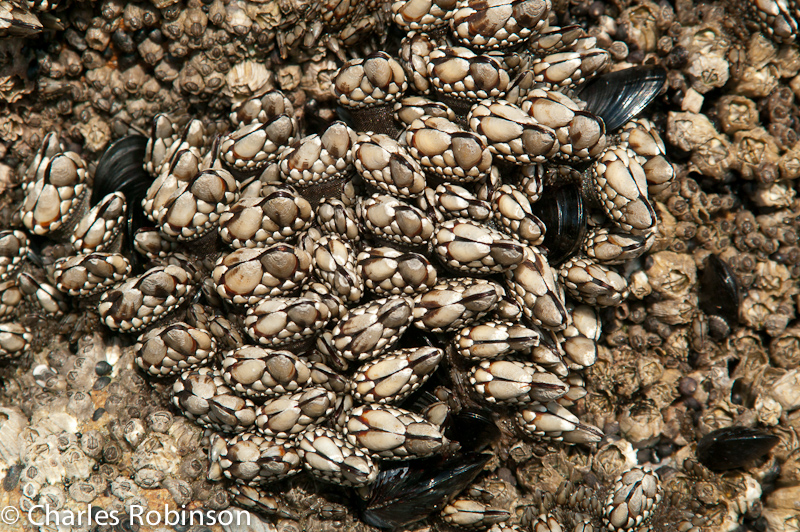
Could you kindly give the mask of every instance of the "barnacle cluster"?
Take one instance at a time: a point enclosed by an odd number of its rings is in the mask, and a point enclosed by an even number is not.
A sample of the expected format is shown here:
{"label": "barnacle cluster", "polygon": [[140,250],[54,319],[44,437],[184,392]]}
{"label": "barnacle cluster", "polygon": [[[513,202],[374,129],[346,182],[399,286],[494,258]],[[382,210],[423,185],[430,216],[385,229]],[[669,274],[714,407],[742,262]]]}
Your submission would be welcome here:
{"label": "barnacle cluster", "polygon": [[[254,92],[275,89],[328,99],[327,82],[348,49],[382,31],[385,16],[378,2],[273,2],[176,0],[77,2],[66,0],[49,2],[9,2],[0,7],[0,101],[11,104],[35,92],[36,105],[19,109],[0,118],[0,136],[10,149],[12,158],[27,159],[43,141],[40,131],[63,130],[66,135],[80,139],[86,151],[100,155],[110,142],[132,127],[147,130],[152,117],[159,112],[185,112],[191,107],[219,112]],[[57,38],[50,37],[57,30]]]}
{"label": "barnacle cluster", "polygon": [[[639,257],[652,244],[657,222],[646,188],[667,186],[673,174],[652,123],[628,120],[658,91],[663,79],[646,69],[590,98],[620,135],[608,142],[605,123],[575,96],[575,89],[606,68],[610,55],[580,28],[548,26],[550,3],[537,0],[492,5],[395,3],[395,21],[412,31],[398,44],[404,66],[384,51],[346,62],[332,83],[356,130],[339,121],[304,137],[291,101],[275,90],[241,102],[232,109],[230,133],[223,124],[156,116],[149,139],[123,138],[92,169],[53,134],[47,136],[27,170],[20,220],[29,233],[6,231],[8,315],[24,297],[53,317],[69,312],[73,302],[114,332],[136,335],[135,362],[149,377],[172,380],[172,402],[181,414],[211,431],[209,479],[247,485],[262,511],[278,511],[263,487],[306,469],[320,480],[364,488],[376,482],[381,462],[455,453],[462,435],[445,435],[448,418],[476,401],[500,406],[499,413],[528,435],[573,443],[597,443],[603,434],[567,410],[586,394],[578,370],[593,365],[600,328],[596,307],[617,305],[628,296],[627,280],[611,267]],[[422,386],[441,364],[449,369],[422,412],[396,406]],[[8,323],[4,354],[11,357],[25,350],[32,334],[18,323]],[[613,504],[606,519],[616,528],[636,526],[649,515],[630,521]],[[30,250],[41,259],[42,271],[19,261]],[[144,437],[144,423],[133,418],[132,436],[138,444]],[[404,333],[412,325],[422,331],[430,346]],[[535,207],[545,193],[554,199],[549,210]],[[585,237],[590,201],[598,205]],[[39,236],[59,244],[33,248]],[[45,378],[58,372],[46,365],[36,370]],[[657,485],[645,491],[656,505]],[[147,223],[136,220],[140,202]],[[626,104],[607,112],[617,97]],[[592,163],[584,172],[571,165]]]}
{"label": "barnacle cluster", "polygon": [[[80,127],[54,128],[85,145],[51,134],[42,143],[23,124],[30,116],[0,116],[5,143],[25,182],[20,211],[2,234],[2,345],[7,397],[21,397],[20,409],[6,409],[0,430],[7,491],[19,487],[21,509],[44,501],[66,511],[83,502],[125,514],[163,488],[175,504],[219,510],[231,504],[266,514],[280,529],[393,526],[404,501],[387,487],[396,477],[422,483],[420,468],[432,470],[445,495],[467,488],[444,508],[438,525],[499,530],[734,528],[742,521],[789,526],[797,460],[796,298],[799,257],[796,246],[797,108],[789,78],[798,78],[798,51],[781,24],[743,38],[715,4],[696,10],[643,3],[626,8],[574,5],[571,12],[598,22],[588,32],[544,1],[398,2],[382,12],[373,4],[343,5],[329,18],[326,4],[265,14],[273,5],[247,2],[103,4],[98,20],[88,7],[36,6],[42,21],[69,20],[66,45],[39,53],[38,92],[57,96],[62,117],[76,116]],[[714,472],[696,462],[693,443],[705,436],[721,446],[773,443],[763,432],[732,432],[734,443],[713,431],[728,426],[769,427],[781,440],[766,464],[743,472]],[[628,119],[657,93],[664,77],[657,68],[629,66],[656,57],[668,68],[669,99],[682,109],[654,122]],[[491,459],[458,432],[459,415],[491,420],[503,429]],[[14,100],[34,86],[18,65],[5,84]],[[761,3],[753,7],[792,24],[791,3]],[[351,45],[391,19],[388,36],[359,51]],[[126,137],[93,162],[111,138],[147,124],[149,138]],[[675,180],[658,129],[680,162]],[[594,454],[550,442],[600,444]],[[780,463],[779,487],[761,508],[762,491],[773,487]],[[133,33],[137,14],[160,17]],[[229,117],[199,117],[233,104]],[[350,498],[332,485],[358,486]],[[341,105],[339,123],[325,101]],[[355,517],[352,500],[367,507]],[[278,55],[295,60],[277,68]]]}
{"label": "barnacle cluster", "polygon": [[755,18],[759,23],[762,32],[777,42],[789,44],[795,42],[800,28],[800,5],[794,0],[768,0],[749,2],[749,7]]}
{"label": "barnacle cluster", "polygon": [[[777,480],[765,470],[785,466],[796,447],[796,404],[786,399],[795,393],[793,366],[783,358],[793,344],[796,321],[797,270],[794,262],[797,228],[796,172],[798,47],[765,33],[739,34],[728,23],[720,6],[710,6],[694,13],[678,14],[681,25],[666,60],[672,100],[682,108],[668,112],[666,140],[680,169],[671,187],[653,200],[661,225],[641,277],[642,300],[623,303],[621,314],[605,323],[608,341],[614,353],[602,349],[587,381],[601,396],[588,397],[587,408],[603,418],[586,417],[601,427],[608,421],[619,422],[619,435],[640,448],[640,455],[671,456],[680,464],[686,445],[723,427],[759,428],[782,438],[765,465],[731,476],[746,484],[758,480],[766,493],[777,486],[780,497],[766,496],[763,511],[759,504],[743,512],[725,496],[698,497],[698,513],[704,513],[720,528],[732,527],[736,514],[779,531],[791,526],[793,514],[782,497],[796,483],[781,472]],[[617,408],[613,417],[603,414],[612,402]],[[651,428],[642,432],[631,419]]]}

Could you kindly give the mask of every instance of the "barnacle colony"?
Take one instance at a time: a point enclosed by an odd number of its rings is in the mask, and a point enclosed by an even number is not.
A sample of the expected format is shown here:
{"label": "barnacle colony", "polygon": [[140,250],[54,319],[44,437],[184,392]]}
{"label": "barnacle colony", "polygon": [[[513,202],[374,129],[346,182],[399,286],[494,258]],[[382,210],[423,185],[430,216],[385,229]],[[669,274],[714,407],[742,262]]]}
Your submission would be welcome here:
{"label": "barnacle colony", "polygon": [[[490,405],[527,435],[572,443],[598,443],[603,433],[567,410],[586,393],[579,370],[594,364],[600,329],[597,307],[617,305],[628,296],[627,279],[614,268],[640,257],[652,243],[657,222],[647,191],[666,187],[673,173],[652,123],[631,118],[659,91],[664,76],[649,68],[603,78],[605,85],[586,85],[608,67],[609,55],[578,27],[548,27],[549,1],[439,2],[410,1],[393,4],[394,22],[408,33],[397,46],[399,61],[382,51],[346,63],[333,81],[344,119],[305,136],[290,101],[277,90],[240,103],[230,114],[230,129],[158,115],[148,140],[124,139],[97,168],[91,194],[88,164],[49,135],[28,170],[21,220],[30,233],[57,242],[38,267],[24,262],[30,239],[21,231],[3,232],[3,315],[12,316],[23,297],[55,318],[76,308],[93,313],[112,331],[136,335],[136,363],[147,376],[171,382],[171,399],[178,412],[210,431],[210,479],[230,481],[233,496],[268,500],[262,487],[305,470],[321,480],[347,486],[370,487],[384,463],[456,452],[460,436],[446,433],[447,418],[472,400]],[[639,470],[629,483],[645,485],[649,505],[632,521],[614,497],[604,511],[610,529],[639,527],[658,500],[657,477]],[[9,321],[1,345],[7,356],[19,356],[31,341],[31,332]],[[435,374],[434,402],[421,409],[406,401]],[[603,117],[622,129],[607,132]],[[605,105],[622,94],[619,107]]]}

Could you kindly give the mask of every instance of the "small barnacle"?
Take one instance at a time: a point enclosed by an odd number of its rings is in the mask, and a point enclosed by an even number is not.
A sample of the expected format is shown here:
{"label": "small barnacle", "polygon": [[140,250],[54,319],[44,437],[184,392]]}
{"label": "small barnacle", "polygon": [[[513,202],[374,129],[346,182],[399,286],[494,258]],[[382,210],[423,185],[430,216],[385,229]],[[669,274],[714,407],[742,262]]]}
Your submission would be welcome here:
{"label": "small barnacle", "polygon": [[186,9],[186,15],[183,24],[184,22],[185,33],[191,37],[195,37],[196,38],[202,36],[206,29],[208,18],[206,14],[201,9],[195,8]]}
{"label": "small barnacle", "polygon": [[[140,55],[147,64],[154,66],[160,64],[165,54],[164,47],[160,44],[149,38],[147,38],[138,44],[138,51]],[[163,79],[163,75],[158,77]]]}
{"label": "small barnacle", "polygon": [[138,486],[145,489],[153,489],[159,487],[161,483],[165,478],[166,474],[162,471],[151,467],[145,467],[136,471],[133,478]]}
{"label": "small barnacle", "polygon": [[620,430],[626,439],[631,442],[634,448],[643,448],[653,446],[661,437],[664,425],[664,421],[661,412],[653,402],[649,400],[643,400],[626,406],[619,418]]}
{"label": "small barnacle", "polygon": [[66,494],[63,488],[55,485],[49,485],[44,487],[40,490],[38,502],[53,510],[60,510],[64,505],[67,499]]}
{"label": "small barnacle", "polygon": [[177,80],[176,81],[181,89],[186,92],[197,95],[203,91],[205,87],[205,80],[195,66],[187,62],[181,70]]}
{"label": "small barnacle", "polygon": [[91,26],[86,32],[85,37],[87,45],[91,48],[100,52],[104,52],[108,45],[111,37],[107,31],[100,27]]}
{"label": "small barnacle", "polygon": [[732,92],[752,98],[763,98],[768,96],[777,86],[779,81],[777,77],[779,73],[775,67],[770,65],[757,66],[753,64],[748,52],[748,61],[740,72],[737,72],[733,80],[737,83],[732,87]]}
{"label": "small barnacle", "polygon": [[69,481],[88,478],[95,463],[92,459],[85,455],[77,445],[73,445],[64,449],[61,453],[61,457],[65,473],[65,479]]}
{"label": "small barnacle", "polygon": [[102,454],[104,461],[110,464],[114,464],[118,462],[122,459],[123,452],[120,446],[116,443],[112,441],[107,441],[103,447]]}
{"label": "small barnacle", "polygon": [[173,421],[173,415],[168,411],[162,410],[160,411],[156,411],[149,414],[146,419],[148,427],[151,431],[162,433],[166,433]]}
{"label": "small barnacle", "polygon": [[620,25],[624,25],[627,31],[627,41],[632,45],[645,52],[651,52],[655,50],[660,35],[659,28],[661,18],[661,9],[655,4],[651,2],[643,2],[641,4],[629,7],[622,13],[618,22]]}
{"label": "small barnacle", "polygon": [[225,94],[233,98],[234,103],[247,101],[252,98],[256,98],[261,96],[271,89],[273,85],[273,75],[262,63],[254,61],[249,60],[237,63],[230,69],[226,75]]}
{"label": "small barnacle", "polygon": [[741,130],[749,130],[754,128],[758,121],[758,114],[755,102],[748,98],[738,95],[727,95],[717,100],[717,112],[722,128],[725,133],[731,134]]}
{"label": "small barnacle", "polygon": [[68,407],[76,416],[77,417],[87,419],[95,409],[89,394],[82,392],[74,392],[71,396],[68,403]]}
{"label": "small barnacle", "polygon": [[84,68],[81,62],[80,56],[75,52],[65,47],[59,54],[58,62],[62,65],[67,75],[74,77],[80,75]]}
{"label": "small barnacle", "polygon": [[80,503],[90,503],[100,495],[100,490],[95,485],[90,482],[84,481],[78,481],[72,483],[68,488],[67,493],[70,499]]}
{"label": "small barnacle", "polygon": [[646,271],[651,288],[655,291],[670,299],[679,300],[685,297],[696,283],[697,279],[696,268],[693,258],[688,255],[665,251],[650,255],[647,260]]}
{"label": "small barnacle", "polygon": [[743,323],[747,326],[758,330],[762,330],[766,328],[768,324],[771,324],[770,330],[774,335],[784,329],[793,316],[792,308],[787,301],[783,301],[779,298],[764,290],[754,290],[750,289],[744,299],[741,306],[740,317]]}
{"label": "small barnacle", "polygon": [[791,369],[800,366],[800,329],[796,326],[787,329],[778,336],[772,339],[770,343],[770,360],[778,367],[787,369]]}
{"label": "small barnacle", "polygon": [[699,54],[690,59],[690,63],[685,70],[691,80],[691,84],[692,88],[701,94],[705,94],[715,89],[723,86],[728,82],[729,76],[729,64],[727,58],[723,56],[713,54],[707,55],[703,54]]}
{"label": "small barnacle", "polygon": [[182,457],[178,466],[178,472],[180,477],[184,479],[193,480],[197,479],[207,471],[201,455],[186,454],[188,455]]}
{"label": "small barnacle", "polygon": [[667,134],[667,138],[671,144],[687,152],[692,152],[713,139],[720,136],[707,116],[695,113],[687,112],[676,112],[672,111],[668,113]]}
{"label": "small barnacle", "polygon": [[[776,183],[767,183],[759,184],[753,195],[753,199],[756,205],[763,208],[772,208],[789,207],[792,203],[796,195],[796,191],[788,183]],[[764,176],[767,172],[760,168],[759,176]],[[776,250],[767,250],[767,254],[770,254]],[[775,175],[776,171],[771,174]]]}
{"label": "small barnacle", "polygon": [[90,430],[83,433],[82,434],[80,441],[81,448],[86,456],[96,459],[100,457],[103,452],[104,442],[104,437],[98,430]]}
{"label": "small barnacle", "polygon": [[184,480],[173,478],[165,478],[162,482],[162,486],[167,490],[172,497],[175,503],[179,506],[183,506],[192,500],[192,492],[191,485]]}
{"label": "small barnacle", "polygon": [[754,128],[756,129],[737,131],[734,135],[734,147],[736,155],[736,165],[744,179],[763,179],[760,175],[763,165],[768,164],[776,165],[779,160],[779,149],[774,139],[762,128]]}
{"label": "small barnacle", "polygon": [[226,7],[226,16],[223,26],[225,30],[234,35],[243,36],[249,33],[254,21],[248,16],[247,12],[236,4],[228,4]]}
{"label": "small barnacle", "polygon": [[133,95],[138,94],[143,85],[149,77],[145,72],[142,66],[137,64],[122,73],[122,84],[127,92]]}

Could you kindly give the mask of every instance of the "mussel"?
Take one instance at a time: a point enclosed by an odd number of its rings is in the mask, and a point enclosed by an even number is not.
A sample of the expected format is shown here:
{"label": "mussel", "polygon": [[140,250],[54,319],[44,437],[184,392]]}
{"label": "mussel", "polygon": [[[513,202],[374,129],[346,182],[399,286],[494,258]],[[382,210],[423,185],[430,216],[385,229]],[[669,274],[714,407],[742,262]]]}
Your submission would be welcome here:
{"label": "mussel", "polygon": [[723,471],[738,468],[767,454],[780,441],[777,436],[763,430],[738,426],[734,426],[715,430],[704,437],[697,443],[697,457],[701,464],[714,471]]}
{"label": "mussel", "polygon": [[379,528],[395,528],[420,520],[441,509],[456,495],[469,485],[481,471],[492,455],[488,453],[463,453],[446,459],[440,457],[399,462],[385,462],[379,475],[361,512],[361,517],[364,522]]}
{"label": "mussel", "polygon": [[129,204],[142,199],[153,181],[153,179],[144,168],[145,152],[148,138],[140,135],[129,135],[116,141],[109,146],[97,162],[91,199],[91,205],[95,205],[108,194],[114,192],[123,192]]}
{"label": "mussel", "polygon": [[547,227],[542,247],[547,249],[549,265],[556,267],[578,252],[585,238],[587,230],[587,216],[580,188],[576,186],[563,186],[561,187],[546,187],[539,201],[532,205],[534,213]]}
{"label": "mussel", "polygon": [[458,441],[461,451],[480,452],[484,450],[494,441],[500,437],[500,429],[491,419],[491,412],[487,409],[464,409],[449,418],[444,434],[452,441]]}
{"label": "mussel", "polygon": [[583,85],[578,92],[579,97],[588,104],[586,110],[602,118],[606,126],[606,131],[611,132],[620,127],[636,116],[653,101],[666,84],[666,72],[662,67],[646,66],[639,66],[608,73],[597,77]]}
{"label": "mussel", "polygon": [[699,306],[702,311],[709,316],[709,331],[714,338],[723,338],[729,335],[733,328],[737,326],[739,321],[739,309],[742,298],[742,291],[738,279],[728,264],[722,259],[714,255],[710,255],[701,279],[699,297]]}
{"label": "mussel", "polygon": [[140,135],[129,135],[118,140],[109,146],[98,161],[96,168],[92,194],[90,202],[93,207],[108,194],[114,192],[121,192],[125,195],[128,217],[128,231],[130,238],[138,227],[144,226],[146,219],[140,203],[154,179],[144,168],[145,153],[148,138]]}
{"label": "mussel", "polygon": [[478,407],[463,409],[456,414],[450,416],[446,423],[445,433],[450,440],[458,443],[460,447],[455,455],[399,462],[383,462],[376,482],[371,488],[369,497],[362,510],[362,519],[369,524],[381,528],[394,528],[420,520],[440,510],[452,499],[472,482],[492,455],[487,452],[481,452],[500,436],[500,430],[491,418],[491,411]]}

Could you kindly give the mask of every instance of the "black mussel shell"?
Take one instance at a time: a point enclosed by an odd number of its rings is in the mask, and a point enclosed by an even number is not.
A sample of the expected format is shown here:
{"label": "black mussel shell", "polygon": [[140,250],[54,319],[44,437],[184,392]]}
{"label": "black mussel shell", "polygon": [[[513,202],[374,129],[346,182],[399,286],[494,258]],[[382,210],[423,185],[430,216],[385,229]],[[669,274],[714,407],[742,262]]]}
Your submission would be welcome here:
{"label": "black mussel shell", "polygon": [[540,199],[532,205],[533,212],[546,226],[545,238],[542,247],[546,248],[548,261],[551,266],[556,267],[578,252],[585,238],[587,229],[587,216],[580,189],[576,186],[564,186],[560,187],[546,187]]}
{"label": "black mussel shell", "polygon": [[445,432],[446,437],[452,441],[457,441],[462,451],[479,452],[487,448],[491,443],[499,438],[501,434],[497,425],[493,422],[491,410],[476,408],[472,409],[463,409],[449,418]]}
{"label": "black mussel shell", "polygon": [[96,167],[91,201],[91,205],[95,205],[108,194],[114,192],[124,192],[126,199],[126,203],[130,206],[143,198],[154,179],[144,168],[147,138],[139,135],[130,135],[116,141],[108,147],[99,160]]}
{"label": "black mussel shell", "polygon": [[715,430],[704,437],[697,443],[697,457],[701,464],[714,471],[723,471],[741,467],[752,461],[761,457],[768,453],[779,441],[778,437],[763,430],[735,426]]}
{"label": "black mussel shell", "polygon": [[455,496],[470,484],[481,471],[492,455],[476,453],[463,453],[447,459],[440,457],[399,462],[383,462],[378,477],[362,510],[361,516],[363,521],[378,528],[395,528],[420,520],[441,509]]}
{"label": "black mussel shell", "polygon": [[730,266],[722,259],[714,255],[710,255],[701,279],[699,295],[699,308],[710,317],[720,317],[730,330],[739,323],[739,309],[742,298],[742,291],[738,280]]}
{"label": "black mussel shell", "polygon": [[141,207],[141,203],[154,179],[144,168],[147,138],[139,135],[130,135],[116,141],[108,147],[99,160],[96,167],[91,202],[91,206],[95,205],[107,195],[114,192],[122,192],[125,196],[128,220],[128,237],[131,242],[134,232],[146,223],[146,218]]}
{"label": "black mussel shell", "polygon": [[666,72],[662,67],[646,66],[639,66],[608,73],[597,77],[588,82],[579,89],[578,96],[588,104],[586,110],[602,118],[605,123],[607,133],[617,129],[636,116],[655,98],[666,84]]}

